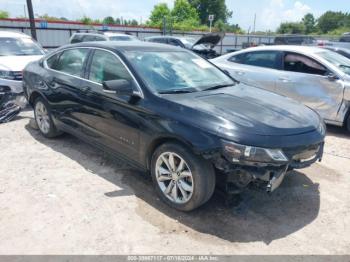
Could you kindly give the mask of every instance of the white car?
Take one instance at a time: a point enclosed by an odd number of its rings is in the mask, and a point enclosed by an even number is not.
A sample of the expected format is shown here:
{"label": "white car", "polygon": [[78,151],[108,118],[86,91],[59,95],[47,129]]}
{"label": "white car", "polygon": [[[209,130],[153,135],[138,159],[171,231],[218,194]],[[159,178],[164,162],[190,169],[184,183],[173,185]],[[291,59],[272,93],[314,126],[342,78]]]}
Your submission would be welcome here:
{"label": "white car", "polygon": [[339,126],[345,126],[350,132],[350,59],[332,51],[321,48],[313,47],[285,45],[287,46],[269,46],[249,48],[244,50],[224,55],[210,61],[222,69],[225,70],[238,80],[291,98],[302,103],[318,112],[324,119],[326,123]]}
{"label": "white car", "polygon": [[21,33],[6,31],[0,31],[0,93],[11,92],[15,94],[19,94],[23,92],[22,81],[22,71],[28,63],[33,61],[38,60],[46,53],[30,36]]}

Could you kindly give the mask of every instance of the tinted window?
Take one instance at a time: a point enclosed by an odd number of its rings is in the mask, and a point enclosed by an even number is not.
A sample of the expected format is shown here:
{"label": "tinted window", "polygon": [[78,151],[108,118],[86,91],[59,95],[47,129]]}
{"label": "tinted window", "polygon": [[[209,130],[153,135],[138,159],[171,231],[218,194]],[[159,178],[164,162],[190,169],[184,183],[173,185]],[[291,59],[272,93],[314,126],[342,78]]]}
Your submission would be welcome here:
{"label": "tinted window", "polygon": [[55,64],[60,54],[59,52],[58,54],[56,54],[52,56],[48,59],[46,61],[47,66],[50,68],[54,68],[55,66]]}
{"label": "tinted window", "polygon": [[112,41],[130,41],[137,40],[136,38],[132,36],[126,36],[128,35],[123,36],[121,35],[119,36],[111,36],[108,38]]}
{"label": "tinted window", "polygon": [[100,50],[96,50],[93,57],[91,64],[89,75],[89,79],[94,82],[101,83],[104,81],[121,79],[125,79],[131,81],[132,79],[129,73],[125,67],[116,56],[109,52]]}
{"label": "tinted window", "polygon": [[263,51],[259,52],[255,52],[245,53],[244,59],[242,59],[241,63],[248,65],[276,69],[278,69],[278,61],[279,53],[274,51]]}
{"label": "tinted window", "polygon": [[168,43],[171,45],[176,46],[181,46],[181,45],[178,40],[174,39],[169,39]]}
{"label": "tinted window", "polygon": [[72,49],[64,51],[52,68],[56,70],[60,71],[76,76],[82,76],[83,66],[87,57],[88,51],[88,49],[84,49],[80,48],[81,49]]}
{"label": "tinted window", "polygon": [[81,35],[75,34],[71,40],[71,43],[79,43],[83,41],[82,38],[83,40],[83,35]]}
{"label": "tinted window", "polygon": [[165,38],[153,38],[148,41],[152,42],[161,43],[167,44],[167,39]]}
{"label": "tinted window", "polygon": [[291,53],[289,53],[285,55],[284,60],[284,70],[287,71],[303,73],[311,74],[324,75],[327,73],[327,69],[314,60],[302,55]]}
{"label": "tinted window", "polygon": [[245,55],[246,54],[238,54],[231,56],[228,60],[228,61],[238,63],[242,63],[244,59]]}
{"label": "tinted window", "polygon": [[83,38],[83,42],[98,41],[104,41],[105,39],[103,37],[94,35],[85,35]]}

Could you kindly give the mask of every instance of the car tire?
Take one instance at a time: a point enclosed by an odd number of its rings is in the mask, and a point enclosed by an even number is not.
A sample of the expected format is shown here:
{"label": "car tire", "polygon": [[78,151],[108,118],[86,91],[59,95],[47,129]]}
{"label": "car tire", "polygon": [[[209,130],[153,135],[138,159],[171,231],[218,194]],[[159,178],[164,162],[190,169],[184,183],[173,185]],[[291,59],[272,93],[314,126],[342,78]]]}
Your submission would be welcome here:
{"label": "car tire", "polygon": [[49,138],[53,138],[58,136],[62,134],[62,132],[61,132],[56,128],[52,119],[51,111],[48,104],[42,97],[38,97],[34,102],[34,111],[35,121],[41,134],[46,137]]}
{"label": "car tire", "polygon": [[345,125],[346,129],[350,134],[350,114],[349,112],[348,117],[346,120]]}
{"label": "car tire", "polygon": [[201,157],[192,153],[190,149],[180,144],[174,143],[165,143],[158,147],[152,155],[151,164],[151,172],[153,183],[157,192],[163,201],[173,208],[183,211],[190,211],[202,205],[210,199],[215,189],[215,172],[212,164]]}

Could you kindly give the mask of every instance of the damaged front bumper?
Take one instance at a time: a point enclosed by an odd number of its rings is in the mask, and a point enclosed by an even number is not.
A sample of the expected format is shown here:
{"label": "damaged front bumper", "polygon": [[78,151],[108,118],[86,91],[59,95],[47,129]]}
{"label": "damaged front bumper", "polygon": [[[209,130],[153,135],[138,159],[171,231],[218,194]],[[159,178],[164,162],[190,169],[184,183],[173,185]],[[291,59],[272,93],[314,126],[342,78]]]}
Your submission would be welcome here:
{"label": "damaged front bumper", "polygon": [[248,161],[243,158],[238,158],[236,155],[233,159],[231,154],[227,154],[227,152],[221,153],[212,158],[215,166],[218,170],[221,176],[218,177],[218,183],[220,187],[224,187],[227,193],[239,193],[251,184],[259,185],[260,188],[264,188],[268,192],[272,192],[280,186],[287,172],[296,169],[305,168],[318,161],[321,161],[323,153],[324,143],[322,142],[317,144],[293,148],[283,149],[283,154],[287,160],[285,161],[272,161],[268,162]]}

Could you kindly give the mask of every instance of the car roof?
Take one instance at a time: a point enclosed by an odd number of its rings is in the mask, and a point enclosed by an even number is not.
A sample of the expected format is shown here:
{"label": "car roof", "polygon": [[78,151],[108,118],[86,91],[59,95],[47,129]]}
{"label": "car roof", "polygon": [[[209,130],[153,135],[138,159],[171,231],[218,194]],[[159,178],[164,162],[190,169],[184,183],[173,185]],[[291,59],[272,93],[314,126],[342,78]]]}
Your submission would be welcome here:
{"label": "car roof", "polygon": [[110,32],[104,32],[103,34],[107,36],[125,36],[134,37],[134,35],[124,34],[125,33]]}
{"label": "car roof", "polygon": [[97,35],[102,36],[105,34],[94,32],[77,32],[72,35]]}
{"label": "car roof", "polygon": [[249,51],[285,51],[290,52],[311,53],[313,54],[322,51],[324,51],[324,49],[318,47],[310,46],[287,45],[286,45],[273,45],[269,46],[265,46],[251,47],[240,51],[238,52]]}
{"label": "car roof", "polygon": [[94,42],[84,42],[75,44],[71,44],[63,46],[57,50],[59,50],[64,49],[72,47],[82,47],[101,48],[113,50],[118,51],[136,51],[140,50],[145,51],[180,51],[185,52],[184,49],[174,46],[155,43],[138,41],[98,41]]}
{"label": "car roof", "polygon": [[169,36],[150,36],[152,37],[147,37],[144,39],[160,39],[164,38],[171,39],[183,39],[184,37]]}
{"label": "car roof", "polygon": [[0,31],[0,37],[6,37],[21,38],[31,38],[31,37],[21,32],[5,31]]}

